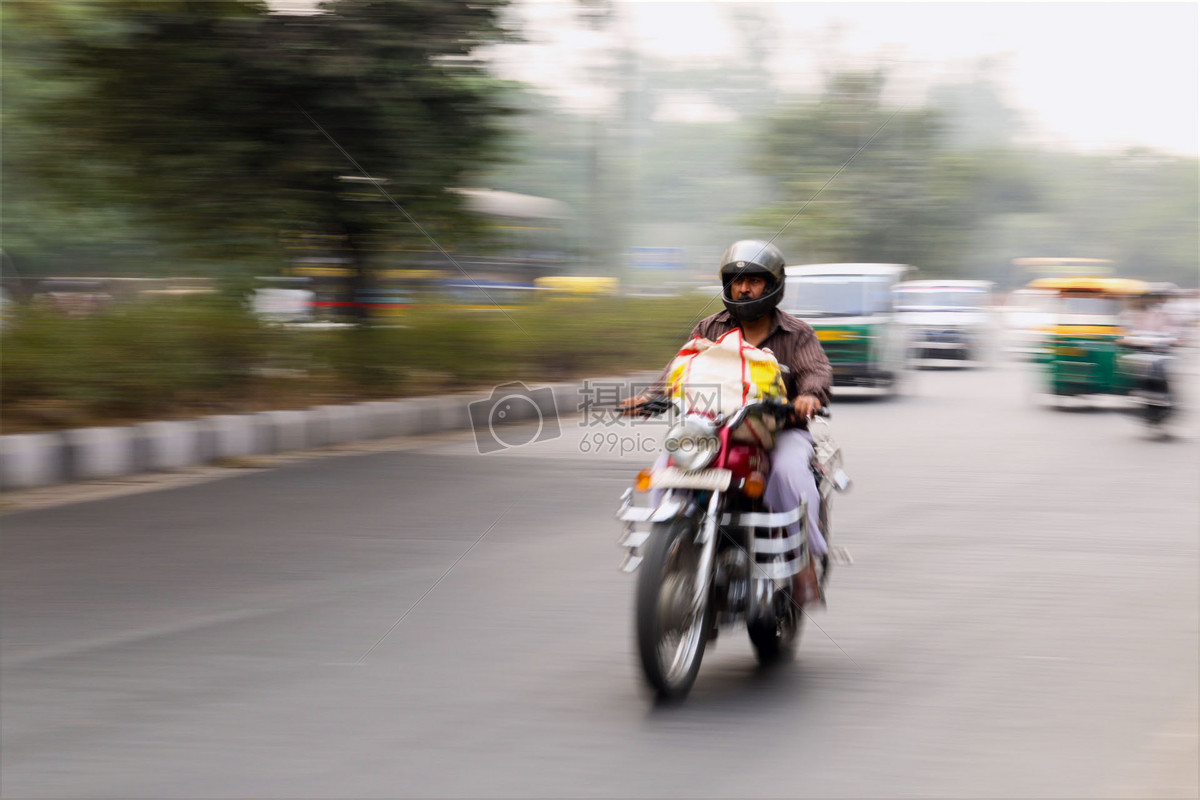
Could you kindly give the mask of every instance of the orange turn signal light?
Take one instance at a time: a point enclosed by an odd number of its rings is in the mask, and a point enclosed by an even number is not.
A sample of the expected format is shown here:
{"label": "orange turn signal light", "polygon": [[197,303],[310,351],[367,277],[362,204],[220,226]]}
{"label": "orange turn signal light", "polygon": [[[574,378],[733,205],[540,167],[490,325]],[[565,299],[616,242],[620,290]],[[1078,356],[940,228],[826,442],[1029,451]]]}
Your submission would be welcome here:
{"label": "orange turn signal light", "polygon": [[760,498],[764,494],[766,484],[765,477],[761,472],[752,472],[745,480],[743,487],[743,491],[746,496],[752,499]]}
{"label": "orange turn signal light", "polygon": [[637,491],[642,492],[650,491],[651,485],[651,478],[653,473],[651,469],[644,469],[637,474],[636,482],[635,486]]}

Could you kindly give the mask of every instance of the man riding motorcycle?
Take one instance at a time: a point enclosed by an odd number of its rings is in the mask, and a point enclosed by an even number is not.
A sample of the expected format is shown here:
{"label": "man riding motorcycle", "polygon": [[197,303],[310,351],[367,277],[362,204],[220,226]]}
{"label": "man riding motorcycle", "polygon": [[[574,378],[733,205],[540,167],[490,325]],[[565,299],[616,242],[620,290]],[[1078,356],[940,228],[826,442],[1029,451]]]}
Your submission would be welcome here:
{"label": "man riding motorcycle", "polygon": [[1140,402],[1142,417],[1152,426],[1159,426],[1172,414],[1174,407],[1170,377],[1171,349],[1178,346],[1180,335],[1165,310],[1165,302],[1175,293],[1170,285],[1152,285],[1148,293],[1135,299],[1133,307],[1121,315],[1123,335],[1120,341],[1124,349],[1118,362],[1133,384],[1131,395]]}
{"label": "man riding motorcycle", "polygon": [[[783,380],[795,413],[777,437],[771,455],[772,466],[763,498],[768,508],[776,512],[796,508],[802,499],[807,503],[811,551],[824,568],[828,563],[828,547],[819,527],[820,497],[810,465],[814,451],[813,440],[807,430],[807,420],[830,401],[832,378],[832,368],[811,326],[777,307],[784,294],[784,258],[779,249],[766,241],[744,240],[733,243],[722,256],[719,273],[722,284],[722,299],[726,310],[699,321],[688,339],[700,337],[714,341],[739,326],[747,343],[771,353],[788,371]],[[648,400],[648,395],[629,399],[622,405],[630,415]],[[801,526],[796,522],[787,533],[795,533]],[[665,454],[655,468],[665,466]]]}
{"label": "man riding motorcycle", "polygon": [[1152,284],[1149,293],[1135,299],[1131,307],[1120,315],[1122,327],[1126,338],[1132,338],[1140,336],[1152,336],[1163,341],[1166,346],[1174,346],[1179,341],[1179,332],[1166,310],[1166,302],[1171,298],[1172,292],[1162,286]]}

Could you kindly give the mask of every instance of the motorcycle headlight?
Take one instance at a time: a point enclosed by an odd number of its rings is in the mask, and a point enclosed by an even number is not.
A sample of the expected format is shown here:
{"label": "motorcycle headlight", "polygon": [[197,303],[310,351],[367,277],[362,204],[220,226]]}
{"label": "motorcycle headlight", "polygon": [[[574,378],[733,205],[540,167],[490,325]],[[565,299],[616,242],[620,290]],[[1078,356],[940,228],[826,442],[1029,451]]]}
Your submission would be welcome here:
{"label": "motorcycle headlight", "polygon": [[677,467],[686,471],[697,470],[706,467],[716,456],[719,449],[719,441],[714,423],[706,417],[695,415],[688,415],[668,431],[663,445]]}

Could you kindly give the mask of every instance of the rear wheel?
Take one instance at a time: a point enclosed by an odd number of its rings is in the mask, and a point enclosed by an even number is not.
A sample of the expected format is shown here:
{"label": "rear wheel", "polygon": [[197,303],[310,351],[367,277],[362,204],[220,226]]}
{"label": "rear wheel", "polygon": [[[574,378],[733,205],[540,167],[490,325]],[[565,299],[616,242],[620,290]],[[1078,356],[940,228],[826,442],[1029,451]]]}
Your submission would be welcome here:
{"label": "rear wheel", "polygon": [[678,700],[686,696],[696,679],[707,641],[713,613],[710,595],[706,589],[698,608],[694,604],[696,580],[707,580],[708,576],[697,576],[701,548],[694,542],[699,523],[693,518],[681,518],[672,521],[654,524],[644,551],[645,557],[639,571],[636,608],[636,633],[640,659],[647,681],[661,699]]}
{"label": "rear wheel", "polygon": [[1146,422],[1151,426],[1157,426],[1162,424],[1170,414],[1171,408],[1169,396],[1164,392],[1159,399],[1153,395],[1143,399],[1143,415]]}
{"label": "rear wheel", "polygon": [[1153,367],[1149,379],[1145,381],[1142,391],[1143,396],[1142,400],[1144,417],[1147,423],[1152,426],[1160,425],[1170,415],[1173,405],[1168,382],[1164,368],[1160,364]]}

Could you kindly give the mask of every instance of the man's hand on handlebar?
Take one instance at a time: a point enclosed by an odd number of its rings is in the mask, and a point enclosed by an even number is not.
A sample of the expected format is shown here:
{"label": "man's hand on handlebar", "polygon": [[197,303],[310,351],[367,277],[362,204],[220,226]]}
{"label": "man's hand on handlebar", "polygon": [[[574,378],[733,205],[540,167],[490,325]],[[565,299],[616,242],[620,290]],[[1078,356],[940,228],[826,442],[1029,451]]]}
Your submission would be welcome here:
{"label": "man's hand on handlebar", "polygon": [[639,395],[627,398],[618,403],[617,409],[622,416],[632,416],[645,415],[644,405],[651,399],[649,395]]}
{"label": "man's hand on handlebar", "polygon": [[795,415],[799,418],[806,419],[813,417],[821,409],[822,405],[819,399],[812,395],[804,394],[796,397],[792,403]]}
{"label": "man's hand on handlebar", "polygon": [[669,396],[663,395],[646,395],[642,394],[619,402],[616,407],[618,412],[624,416],[635,416],[648,417],[663,414],[672,408],[672,402]]}

